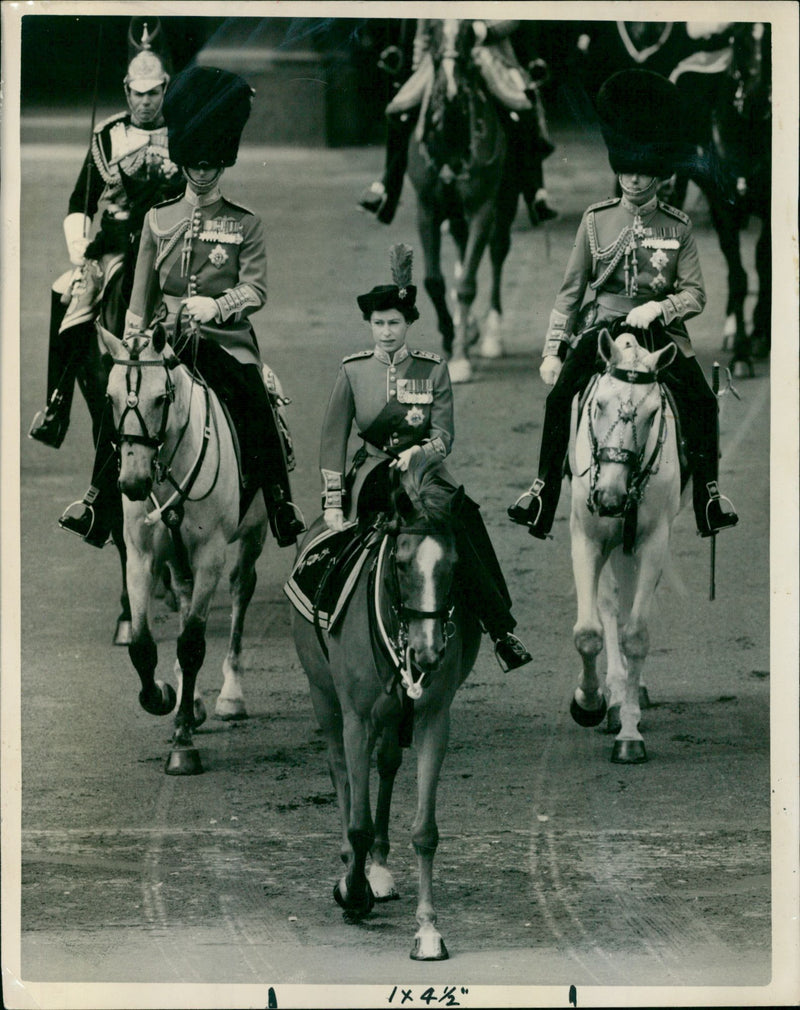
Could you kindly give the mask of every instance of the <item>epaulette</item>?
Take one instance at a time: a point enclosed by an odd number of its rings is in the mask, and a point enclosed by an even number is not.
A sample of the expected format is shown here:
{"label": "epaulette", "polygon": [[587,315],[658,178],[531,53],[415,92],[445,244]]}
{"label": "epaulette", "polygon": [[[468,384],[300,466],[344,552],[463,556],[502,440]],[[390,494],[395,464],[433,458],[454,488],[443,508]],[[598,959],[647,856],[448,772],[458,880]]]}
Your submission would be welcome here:
{"label": "epaulette", "polygon": [[441,363],[443,361],[442,357],[435,353],[417,349],[411,349],[409,352],[412,357],[421,358],[431,360],[437,363]]}
{"label": "epaulette", "polygon": [[186,193],[181,193],[171,198],[160,202],[153,205],[151,209],[157,209],[162,208],[181,201],[184,197]]}
{"label": "epaulette", "polygon": [[342,361],[343,364],[354,360],[370,357],[374,354],[374,349],[366,349],[346,356]]}
{"label": "epaulette", "polygon": [[128,112],[121,112],[112,115],[95,127],[93,132],[97,134],[101,133],[105,128],[117,122],[126,118],[129,114]]}
{"label": "epaulette", "polygon": [[223,197],[223,201],[230,206],[234,208],[242,211],[252,216],[256,216],[254,212],[248,208],[242,205],[230,200],[226,197]]}
{"label": "epaulette", "polygon": [[686,213],[681,210],[663,202],[659,201],[658,203],[659,209],[669,215],[674,217],[686,225],[690,224],[691,220]]}
{"label": "epaulette", "polygon": [[622,197],[613,197],[591,205],[586,209],[585,213],[587,213],[613,206],[618,205]]}

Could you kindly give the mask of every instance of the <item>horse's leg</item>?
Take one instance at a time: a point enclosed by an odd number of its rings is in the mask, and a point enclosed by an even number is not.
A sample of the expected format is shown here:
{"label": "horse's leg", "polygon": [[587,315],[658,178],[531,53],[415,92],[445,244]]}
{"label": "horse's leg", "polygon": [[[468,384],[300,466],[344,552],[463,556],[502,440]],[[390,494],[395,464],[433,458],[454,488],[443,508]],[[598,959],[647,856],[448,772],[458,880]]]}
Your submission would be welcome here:
{"label": "horse's leg", "polygon": [[375,839],[371,849],[372,861],[368,876],[376,901],[384,901],[399,898],[399,894],[395,888],[393,876],[386,864],[390,849],[389,834],[390,811],[394,782],[402,761],[402,752],[399,742],[398,730],[399,724],[399,705],[398,707],[398,719],[385,724],[379,741],[377,755],[377,767],[379,778],[379,784],[375,818]]}
{"label": "horse's leg", "polygon": [[430,205],[418,195],[417,206],[417,221],[425,264],[424,286],[436,310],[438,328],[442,338],[444,351],[447,356],[451,353],[454,335],[454,324],[447,305],[445,283],[441,268],[440,258],[441,254],[441,219]]}
{"label": "horse's leg", "polygon": [[765,358],[770,354],[771,346],[772,265],[771,258],[771,223],[768,205],[763,212],[760,235],[755,248],[755,263],[759,287],[758,296],[753,315],[753,328],[751,336],[751,344],[754,356],[760,358]]}
{"label": "horse's leg", "polygon": [[484,358],[500,358],[504,352],[502,333],[502,279],[504,264],[510,250],[511,242],[511,228],[515,216],[519,198],[519,185],[516,178],[507,180],[507,184],[501,184],[495,203],[495,215],[489,245],[492,278],[490,296],[490,307],[482,339],[477,352]]}
{"label": "horse's leg", "polygon": [[573,631],[574,644],[582,659],[582,672],[571,703],[570,712],[574,720],[583,726],[595,726],[602,722],[607,710],[607,704],[597,673],[597,658],[603,647],[603,629],[598,610],[598,582],[603,562],[601,551],[584,532],[573,510],[571,518],[571,550],[574,578],[577,596],[577,616]]}
{"label": "horse's leg", "polygon": [[744,305],[748,288],[748,278],[741,259],[740,239],[741,213],[737,208],[723,207],[718,199],[710,198],[709,203],[710,214],[718,237],[719,244],[728,268],[728,294],[724,335],[724,348],[732,340],[732,355],[729,365],[737,376],[752,375],[749,344],[744,321]]}
{"label": "horse's leg", "polygon": [[436,926],[437,918],[433,902],[433,864],[439,837],[435,814],[436,795],[441,767],[445,756],[449,733],[449,706],[444,706],[434,711],[423,709],[415,714],[415,734],[417,753],[417,809],[412,828],[412,842],[417,858],[419,881],[416,919],[418,926],[411,958],[415,960],[444,960],[449,956],[443,940]]}
{"label": "horse's leg", "polygon": [[255,567],[264,545],[266,533],[266,524],[255,525],[243,533],[239,543],[237,560],[230,577],[230,586],[232,603],[231,626],[227,653],[223,665],[223,685],[216,702],[215,713],[217,718],[225,720],[239,720],[247,717],[242,687],[243,670],[241,660],[242,633],[247,610],[255,589],[257,579]]}
{"label": "horse's leg", "polygon": [[641,715],[639,693],[641,674],[650,648],[648,624],[650,608],[667,556],[669,540],[669,525],[665,523],[653,530],[650,537],[638,546],[636,564],[621,560],[616,571],[620,580],[624,610],[627,598],[631,600],[629,613],[621,628],[620,641],[628,672],[625,697],[620,710],[620,730],[615,741],[611,758],[612,762],[629,764],[646,762],[647,758],[644,741],[639,728]]}
{"label": "horse's leg", "polygon": [[369,787],[370,763],[373,741],[369,716],[364,717],[351,710],[343,711],[343,728],[344,750],[350,786],[350,813],[346,836],[353,854],[346,871],[334,889],[335,900],[345,911],[345,917],[351,921],[358,920],[370,912],[374,904],[374,896],[365,872],[367,856],[374,842],[375,832],[370,808]]}
{"label": "horse's leg", "polygon": [[473,302],[476,294],[478,268],[490,234],[494,209],[494,200],[489,200],[470,219],[470,231],[461,274],[456,285],[458,304],[458,313],[456,319],[452,354],[448,365],[451,381],[455,383],[470,381],[472,371],[467,354]]}
{"label": "horse's leg", "polygon": [[127,569],[132,621],[131,640],[128,646],[130,659],[140,678],[141,686],[139,697],[140,704],[149,714],[166,715],[175,708],[176,696],[172,686],[155,678],[157,663],[157,648],[150,629],[148,619],[149,602],[153,576],[152,559],[136,551],[128,552],[128,564]]}
{"label": "horse's leg", "polygon": [[608,696],[608,709],[606,727],[606,732],[616,735],[620,730],[620,710],[625,697],[627,678],[626,662],[619,643],[619,629],[618,625],[620,609],[619,586],[611,565],[607,564],[603,567],[598,584],[598,609],[603,629],[603,635],[606,654],[606,685]]}

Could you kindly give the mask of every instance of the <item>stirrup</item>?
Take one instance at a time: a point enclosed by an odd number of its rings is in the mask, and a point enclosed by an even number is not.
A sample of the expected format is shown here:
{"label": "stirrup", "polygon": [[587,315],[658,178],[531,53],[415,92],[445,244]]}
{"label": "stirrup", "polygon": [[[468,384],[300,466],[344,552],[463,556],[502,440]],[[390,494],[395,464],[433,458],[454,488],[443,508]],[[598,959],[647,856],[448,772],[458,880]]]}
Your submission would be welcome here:
{"label": "stirrup", "polygon": [[[60,528],[79,537],[91,545],[101,549],[108,541],[110,536],[108,532],[97,531],[98,517],[92,504],[97,495],[97,491],[92,488],[87,493],[85,497],[70,504],[59,519],[58,524]],[[70,514],[74,509],[76,514]]]}
{"label": "stirrup", "polygon": [[508,672],[521,667],[532,661],[532,656],[518,637],[509,632],[495,642],[494,650],[497,661],[503,671]]}
{"label": "stirrup", "polygon": [[29,428],[28,437],[54,448],[60,447],[66,435],[69,425],[69,418],[59,414],[59,409],[63,404],[63,395],[56,390],[45,408],[36,413]]}
{"label": "stirrup", "polygon": [[[543,504],[541,496],[541,492],[545,485],[544,479],[536,478],[528,490],[518,497],[514,504],[507,509],[507,514],[512,521],[521,525],[534,526],[538,521],[542,513]],[[521,503],[527,498],[531,499],[525,507]],[[535,515],[531,514],[535,505]]]}
{"label": "stirrup", "polygon": [[387,192],[383,183],[379,181],[375,181],[363,192],[358,202],[359,206],[370,213],[377,214],[382,208],[386,202],[387,198]]}
{"label": "stirrup", "polygon": [[715,535],[720,530],[738,525],[739,518],[730,499],[721,494],[716,481],[710,481],[705,485],[709,500],[705,507],[705,529],[699,532],[701,537],[707,537]]}

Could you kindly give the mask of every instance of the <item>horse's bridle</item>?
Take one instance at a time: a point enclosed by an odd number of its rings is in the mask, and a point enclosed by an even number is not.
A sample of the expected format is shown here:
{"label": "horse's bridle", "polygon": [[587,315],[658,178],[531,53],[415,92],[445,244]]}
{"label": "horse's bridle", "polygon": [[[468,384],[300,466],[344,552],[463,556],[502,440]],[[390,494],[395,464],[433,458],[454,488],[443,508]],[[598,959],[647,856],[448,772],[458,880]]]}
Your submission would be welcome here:
{"label": "horse's bridle", "polygon": [[[165,441],[170,406],[175,400],[175,387],[170,372],[179,363],[177,359],[140,360],[137,356],[126,359],[112,358],[113,363],[126,368],[126,405],[122,412],[117,427],[115,444],[126,442],[144,445],[159,450]],[[148,366],[162,366],[165,371],[165,395],[159,429],[157,435],[151,435],[139,408],[139,392],[141,387],[142,375],[141,369]],[[122,432],[128,414],[134,414],[143,434],[130,434]],[[135,374],[135,387],[131,380]]]}
{"label": "horse's bridle", "polygon": [[[629,467],[626,510],[638,505],[643,495],[649,478],[658,471],[657,463],[666,435],[666,396],[663,386],[659,384],[657,373],[612,367],[605,372],[611,377],[630,385],[658,385],[660,397],[660,425],[653,451],[647,461],[643,462],[646,445],[637,446],[637,431],[635,423],[637,410],[643,399],[628,409],[620,403],[617,416],[606,434],[607,439],[619,425],[630,424],[633,436],[634,449],[626,449],[600,444],[594,429],[591,406],[593,402],[594,389],[587,403],[587,420],[592,456],[587,507],[592,514],[595,510],[593,496],[597,482],[600,464],[604,462],[620,463]],[[595,387],[599,379],[599,375],[595,380]]]}

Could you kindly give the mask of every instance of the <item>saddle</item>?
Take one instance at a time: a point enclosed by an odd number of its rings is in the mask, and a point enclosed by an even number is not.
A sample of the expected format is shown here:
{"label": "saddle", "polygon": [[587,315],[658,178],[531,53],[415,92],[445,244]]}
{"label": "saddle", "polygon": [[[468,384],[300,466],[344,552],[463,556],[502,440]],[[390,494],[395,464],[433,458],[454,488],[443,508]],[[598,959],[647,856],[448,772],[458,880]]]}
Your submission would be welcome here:
{"label": "saddle", "polygon": [[375,556],[380,545],[381,537],[374,528],[364,529],[355,523],[339,532],[330,531],[320,516],[312,526],[308,541],[299,554],[284,588],[287,597],[298,612],[308,621],[327,631],[334,629],[343,613],[365,564]]}

